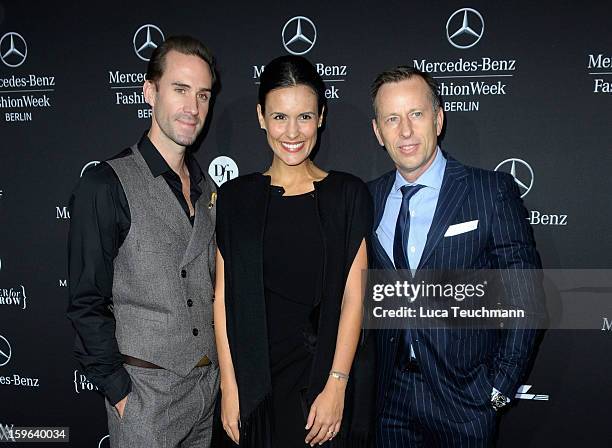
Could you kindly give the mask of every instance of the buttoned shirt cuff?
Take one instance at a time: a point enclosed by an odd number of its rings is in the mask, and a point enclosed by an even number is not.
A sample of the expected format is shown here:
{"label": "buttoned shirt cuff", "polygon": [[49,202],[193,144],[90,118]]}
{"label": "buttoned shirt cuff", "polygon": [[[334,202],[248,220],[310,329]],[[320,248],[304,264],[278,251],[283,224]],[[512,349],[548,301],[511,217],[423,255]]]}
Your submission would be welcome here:
{"label": "buttoned shirt cuff", "polygon": [[131,380],[129,375],[125,368],[122,367],[114,372],[105,379],[102,385],[102,391],[112,405],[114,405],[128,395],[131,390]]}

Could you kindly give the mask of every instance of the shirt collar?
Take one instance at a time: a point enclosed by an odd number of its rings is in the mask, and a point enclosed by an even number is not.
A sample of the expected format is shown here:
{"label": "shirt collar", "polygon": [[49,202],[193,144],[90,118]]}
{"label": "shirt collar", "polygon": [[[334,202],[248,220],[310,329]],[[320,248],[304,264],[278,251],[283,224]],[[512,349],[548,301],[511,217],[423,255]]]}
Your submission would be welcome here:
{"label": "shirt collar", "polygon": [[[168,172],[175,174],[163,157],[148,137],[148,130],[143,135],[138,144],[139,149],[153,176],[156,177]],[[201,181],[203,174],[200,166],[189,150],[185,153],[185,163],[190,174],[191,182],[197,185]]]}
{"label": "shirt collar", "polygon": [[432,163],[424,173],[414,182],[407,182],[397,169],[396,172],[396,176],[392,191],[397,192],[405,185],[423,185],[426,187],[430,187],[439,190],[441,187],[446,165],[446,160],[439,147],[436,147],[436,154]]}

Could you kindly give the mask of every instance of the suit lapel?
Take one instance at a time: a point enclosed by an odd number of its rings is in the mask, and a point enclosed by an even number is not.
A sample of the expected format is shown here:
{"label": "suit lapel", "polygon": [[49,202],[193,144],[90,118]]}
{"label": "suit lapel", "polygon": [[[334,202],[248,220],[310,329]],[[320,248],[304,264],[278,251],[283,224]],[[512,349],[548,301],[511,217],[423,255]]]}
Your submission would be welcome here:
{"label": "suit lapel", "polygon": [[373,247],[382,265],[381,268],[387,268],[394,269],[393,263],[379,241],[376,231],[379,226],[383,216],[386,202],[394,183],[396,170],[392,170],[381,177],[379,181],[374,184],[372,194],[374,201],[374,219],[372,231],[372,237]]}
{"label": "suit lapel", "polygon": [[374,236],[379,225],[383,215],[387,198],[394,184],[396,171],[392,170],[381,177],[379,181],[374,186],[372,193],[374,201],[375,214],[374,218],[373,229]]}
{"label": "suit lapel", "polygon": [[379,241],[376,234],[374,234],[372,247],[379,262],[379,266],[376,266],[376,268],[385,269],[390,269],[394,270],[395,268],[394,264],[390,259],[388,255]]}
{"label": "suit lapel", "polygon": [[194,224],[189,242],[181,264],[182,267],[194,260],[197,256],[201,254],[204,249],[207,248],[214,233],[215,223],[209,207],[213,207],[211,200],[211,191],[205,178],[199,183],[202,190],[202,194],[197,201],[195,205],[195,217]]}
{"label": "suit lapel", "polygon": [[156,204],[153,211],[178,235],[184,238],[191,234],[191,225],[188,219],[172,191],[163,177],[163,176],[154,177],[137,147],[132,147],[136,162],[142,172],[148,181],[148,190],[152,199]]}
{"label": "suit lapel", "polygon": [[419,269],[424,267],[436,247],[441,240],[446,230],[452,222],[459,208],[465,199],[468,191],[468,185],[466,179],[468,173],[464,166],[454,159],[448,157],[443,180],[435,212],[418,268]]}

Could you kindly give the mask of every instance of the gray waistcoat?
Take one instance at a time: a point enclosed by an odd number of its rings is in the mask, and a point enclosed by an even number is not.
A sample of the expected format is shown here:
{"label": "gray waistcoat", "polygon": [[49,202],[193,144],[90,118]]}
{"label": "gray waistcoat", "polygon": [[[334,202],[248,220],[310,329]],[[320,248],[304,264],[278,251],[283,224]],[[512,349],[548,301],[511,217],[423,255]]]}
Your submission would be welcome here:
{"label": "gray waistcoat", "polygon": [[114,262],[113,298],[117,340],[120,352],[154,363],[184,377],[205,354],[213,361],[217,362],[212,316],[214,265],[216,247],[214,235],[215,207],[209,208],[212,188],[205,178],[200,183],[203,193],[195,205],[195,222],[193,227],[163,176],[153,177],[137,146],[132,146],[133,155],[108,161],[120,180],[128,200],[131,218],[130,230]]}

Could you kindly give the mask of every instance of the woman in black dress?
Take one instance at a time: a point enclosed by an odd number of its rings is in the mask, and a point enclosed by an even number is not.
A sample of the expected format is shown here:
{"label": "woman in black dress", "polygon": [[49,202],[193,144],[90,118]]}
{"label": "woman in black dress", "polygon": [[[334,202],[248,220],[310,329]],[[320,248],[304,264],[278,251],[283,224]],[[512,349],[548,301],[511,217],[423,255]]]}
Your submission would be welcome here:
{"label": "woman in black dress", "polygon": [[[266,66],[260,80],[258,118],[273,154],[272,164],[266,172],[242,176],[223,185],[217,199],[217,267],[214,318],[221,373],[221,421],[228,436],[240,446],[286,448],[313,446],[331,441],[332,446],[368,446],[368,422],[356,423],[369,401],[361,401],[358,412],[352,411],[354,390],[351,370],[360,337],[363,295],[361,276],[367,264],[365,239],[372,225],[370,196],[364,183],[354,176],[336,171],[326,172],[316,166],[309,157],[316,143],[325,110],[324,84],[313,65],[302,57],[286,56],[274,60]],[[354,422],[346,423],[348,414]]]}

